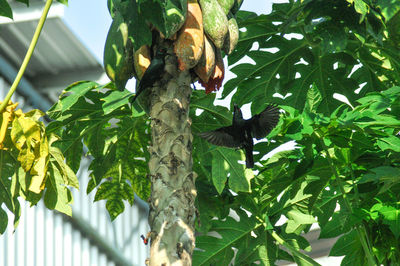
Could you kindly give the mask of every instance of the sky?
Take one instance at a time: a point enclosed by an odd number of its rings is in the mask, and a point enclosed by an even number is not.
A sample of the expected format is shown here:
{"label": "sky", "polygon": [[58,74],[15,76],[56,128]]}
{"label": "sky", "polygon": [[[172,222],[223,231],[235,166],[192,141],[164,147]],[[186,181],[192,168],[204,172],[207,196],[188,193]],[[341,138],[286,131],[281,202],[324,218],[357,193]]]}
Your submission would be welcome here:
{"label": "sky", "polygon": [[106,0],[69,0],[68,7],[65,8],[65,22],[84,44],[91,50],[101,64],[103,60],[103,51],[105,42],[109,27],[111,24],[111,18],[108,12]]}

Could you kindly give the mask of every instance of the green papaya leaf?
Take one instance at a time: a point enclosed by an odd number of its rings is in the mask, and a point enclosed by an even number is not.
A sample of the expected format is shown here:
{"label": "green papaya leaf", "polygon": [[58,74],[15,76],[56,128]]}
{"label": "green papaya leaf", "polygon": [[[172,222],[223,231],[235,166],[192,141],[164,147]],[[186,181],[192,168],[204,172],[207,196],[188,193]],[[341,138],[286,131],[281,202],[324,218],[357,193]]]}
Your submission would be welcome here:
{"label": "green papaya leaf", "polygon": [[[60,100],[47,111],[47,114],[53,119],[60,119],[63,113],[70,109],[70,108],[80,100],[84,99],[85,94],[89,91],[100,86],[96,82],[84,81],[79,81],[81,82],[76,82],[67,87],[60,96]],[[91,106],[88,102],[86,106]],[[83,111],[85,109],[83,105],[82,107]],[[67,115],[66,118],[70,116]]]}
{"label": "green papaya leaf", "polygon": [[108,91],[102,99],[104,102],[102,106],[103,108],[104,114],[107,115],[127,104],[129,103],[129,97],[133,95],[130,91],[126,90],[122,91]]}
{"label": "green papaya leaf", "polygon": [[12,19],[13,19],[13,13],[11,8],[7,1],[8,0],[0,0],[0,16],[4,16],[9,18]]}
{"label": "green papaya leaf", "polygon": [[212,236],[198,236],[196,239],[196,247],[199,248],[195,250],[193,256],[193,265],[208,265],[212,264],[221,265],[227,265],[221,263],[228,261],[228,264],[233,257],[233,253],[229,253],[232,249],[235,243],[239,243],[251,235],[251,232],[260,226],[253,217],[247,217],[247,214],[239,212],[240,222],[239,222],[228,216],[225,221],[217,220],[213,220],[210,231],[214,231],[218,233],[220,237],[219,238]]}
{"label": "green papaya leaf", "polygon": [[70,204],[72,204],[72,195],[70,191],[64,184],[64,174],[60,171],[59,166],[55,164],[55,162],[51,160],[49,170],[49,175],[46,181],[46,185],[47,189],[45,193],[44,200],[46,207],[50,209],[54,209],[58,211],[66,214],[70,216],[72,215],[72,210]]}
{"label": "green papaya leaf", "polygon": [[366,261],[365,260],[365,256],[363,252],[361,244],[359,239],[358,239],[356,230],[352,230],[351,232],[340,237],[336,242],[330,251],[329,256],[341,256],[345,255],[346,256],[342,262],[346,265],[365,265]]}
{"label": "green papaya leaf", "polygon": [[327,224],[322,227],[321,233],[319,237],[322,238],[332,238],[348,232],[352,229],[351,228],[352,224],[350,222],[349,217],[341,213],[335,212],[333,215],[331,220],[327,222]]}
{"label": "green papaya leaf", "polygon": [[400,233],[400,212],[399,208],[393,207],[395,206],[385,205],[381,203],[377,203],[379,204],[375,204],[371,209],[371,212],[375,211],[379,212],[380,215],[381,213],[383,223],[389,225],[389,227],[392,232],[395,236],[397,238],[399,237]]}
{"label": "green papaya leaf", "polygon": [[221,147],[217,147],[214,149],[212,149],[211,153],[213,157],[212,166],[213,164],[212,174],[213,182],[216,188],[219,193],[224,189],[226,181],[229,174],[229,186],[233,191],[238,192],[250,192],[250,181],[254,176],[254,175],[251,169],[246,169],[245,165],[237,163],[240,160],[244,161],[245,159],[244,153],[241,151],[236,151],[232,149]]}
{"label": "green papaya leaf", "polygon": [[310,88],[307,93],[307,101],[305,105],[305,109],[310,113],[316,113],[319,106],[322,100],[322,97],[320,92],[315,83],[313,83],[313,84]]}
{"label": "green papaya leaf", "polygon": [[[124,182],[119,182],[116,178],[111,181],[107,181],[101,184],[99,188],[96,193],[94,202],[103,199],[107,199],[106,205],[106,209],[108,210],[111,220],[114,220],[118,215],[124,211],[125,207],[122,199],[127,199],[127,196],[132,197],[134,193],[126,194],[125,186],[130,186]],[[132,200],[133,203],[133,199]]]}

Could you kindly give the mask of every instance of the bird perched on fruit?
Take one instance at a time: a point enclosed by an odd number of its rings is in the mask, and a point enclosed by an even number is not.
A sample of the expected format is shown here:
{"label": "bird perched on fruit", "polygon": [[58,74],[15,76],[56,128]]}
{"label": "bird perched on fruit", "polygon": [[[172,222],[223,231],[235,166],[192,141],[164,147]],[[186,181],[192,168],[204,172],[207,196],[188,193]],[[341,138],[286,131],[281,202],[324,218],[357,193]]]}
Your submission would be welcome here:
{"label": "bird perched on fruit", "polygon": [[245,150],[246,158],[246,168],[254,168],[253,153],[253,138],[260,139],[264,138],[277,124],[279,120],[279,108],[275,105],[268,105],[265,110],[258,114],[247,120],[243,119],[241,109],[235,104],[234,108],[232,124],[231,126],[222,127],[213,131],[199,133],[198,135],[214,145],[223,146],[233,148],[241,148]]}
{"label": "bird perched on fruit", "polygon": [[160,79],[164,71],[165,61],[165,56],[167,55],[171,55],[163,48],[159,49],[158,49],[155,55],[140,81],[138,87],[137,85],[136,93],[132,100],[131,101],[132,104],[141,93],[147,88],[153,86],[153,85],[156,81]]}

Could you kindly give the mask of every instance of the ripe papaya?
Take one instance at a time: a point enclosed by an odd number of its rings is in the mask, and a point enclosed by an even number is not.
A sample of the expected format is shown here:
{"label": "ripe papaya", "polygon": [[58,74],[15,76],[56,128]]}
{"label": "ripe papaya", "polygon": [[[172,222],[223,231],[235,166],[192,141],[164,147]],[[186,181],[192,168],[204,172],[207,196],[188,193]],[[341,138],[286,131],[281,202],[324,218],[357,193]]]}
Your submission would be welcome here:
{"label": "ripe papaya", "polygon": [[134,71],[133,62],[134,61],[133,57],[134,50],[133,45],[128,37],[128,26],[120,15],[116,15],[110,27],[107,37],[104,50],[104,55],[103,59],[105,71],[108,77],[115,83],[116,87],[120,90],[124,90],[127,81],[135,75]]}
{"label": "ripe papaya", "polygon": [[202,55],[204,42],[203,21],[202,13],[199,5],[196,0],[188,0],[188,11],[186,20],[179,32],[177,39],[174,43],[174,51],[176,55],[178,60],[179,68],[181,71],[193,68],[195,66],[196,66]]}
{"label": "ripe papaya", "polygon": [[151,62],[150,50],[149,46],[145,45],[143,46],[142,46],[135,52],[134,57],[134,65],[137,77],[140,80],[147,69]]}
{"label": "ripe papaya", "polygon": [[200,4],[203,14],[203,20],[204,30],[209,37],[213,43],[217,48],[222,48],[224,43],[225,37],[228,31],[228,21],[223,9],[216,0],[199,0]]}
{"label": "ripe papaya", "polygon": [[217,91],[222,85],[222,84],[224,77],[224,65],[223,60],[220,49],[216,49],[216,54],[215,52],[216,60],[216,64],[213,72],[208,82],[202,82],[202,80],[199,80],[199,82],[206,90],[206,94],[208,94],[214,91]]}
{"label": "ripe papaya", "polygon": [[210,77],[214,70],[215,66],[215,52],[213,44],[209,40],[207,36],[205,36],[204,41],[204,46],[203,53],[200,59],[198,64],[195,66],[194,70],[197,75],[202,82],[207,83]]}
{"label": "ripe papaya", "polygon": [[228,22],[228,33],[225,39],[223,49],[226,54],[230,54],[234,49],[236,46],[238,42],[239,36],[239,30],[238,25],[236,20],[232,15]]}
{"label": "ripe papaya", "polygon": [[233,6],[235,1],[237,0],[218,0],[219,5],[221,6],[225,14],[227,15]]}

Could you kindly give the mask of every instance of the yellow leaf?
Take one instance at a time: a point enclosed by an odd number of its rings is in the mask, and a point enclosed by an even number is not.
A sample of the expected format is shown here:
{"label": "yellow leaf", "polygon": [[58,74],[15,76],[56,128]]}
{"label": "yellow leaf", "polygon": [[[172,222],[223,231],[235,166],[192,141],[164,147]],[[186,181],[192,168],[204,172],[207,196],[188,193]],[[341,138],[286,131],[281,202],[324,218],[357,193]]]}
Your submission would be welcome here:
{"label": "yellow leaf", "polygon": [[35,159],[34,153],[33,153],[29,147],[25,148],[27,149],[22,149],[19,154],[17,158],[20,163],[21,163],[21,167],[27,172],[30,171],[31,168]]}
{"label": "yellow leaf", "polygon": [[13,120],[13,122],[11,132],[11,138],[14,144],[17,148],[17,149],[22,150],[25,145],[27,141],[30,142],[34,139],[39,142],[40,140],[40,128],[34,120],[21,116]]}
{"label": "yellow leaf", "polygon": [[15,112],[16,117],[13,121],[11,132],[11,138],[16,148],[20,151],[17,159],[21,162],[21,165],[25,172],[29,172],[32,176],[31,182],[26,185],[31,192],[39,193],[44,189],[45,179],[47,172],[47,168],[49,156],[49,145],[46,137],[44,133],[45,129],[44,124],[38,120],[45,114],[39,110],[32,110],[25,114],[20,109]]}
{"label": "yellow leaf", "polygon": [[40,157],[34,164],[31,170],[32,177],[32,181],[28,189],[36,193],[38,193],[45,187],[42,187],[43,182],[47,173],[47,166],[48,158],[46,157]]}
{"label": "yellow leaf", "polygon": [[38,122],[39,122],[39,120],[43,115],[44,117],[44,113],[40,110],[36,109],[33,109],[23,115],[26,117],[28,117]]}
{"label": "yellow leaf", "polygon": [[[6,109],[2,112],[2,121],[0,129],[0,149],[5,149],[4,145],[3,147],[3,142],[5,138],[6,133],[8,129],[8,124],[12,119],[12,115],[14,111],[15,108],[17,107],[18,103],[13,104],[10,100],[8,107],[7,105]],[[1,101],[0,103],[1,105]]]}
{"label": "yellow leaf", "polygon": [[38,176],[33,176],[29,187],[29,190],[35,193],[39,194],[41,191],[41,187],[43,180],[43,178],[42,177],[37,175]]}
{"label": "yellow leaf", "polygon": [[11,138],[13,142],[16,147],[20,152],[18,159],[25,171],[29,171],[35,159],[38,155],[39,147],[41,139],[41,128],[38,122],[30,118],[25,118],[23,115],[13,120],[13,123],[11,131]]}
{"label": "yellow leaf", "polygon": [[32,140],[33,139],[39,142],[41,138],[41,130],[40,126],[39,121],[35,121],[33,118],[29,118],[25,116],[25,117],[18,118],[18,120],[23,130],[24,134],[28,140]]}
{"label": "yellow leaf", "polygon": [[25,114],[21,111],[23,110],[19,109],[15,111],[15,115],[18,117],[23,117]]}
{"label": "yellow leaf", "polygon": [[40,144],[40,150],[38,159],[36,159],[31,170],[31,174],[33,175],[31,183],[29,187],[29,190],[36,193],[40,193],[40,191],[44,189],[45,182],[44,181],[47,174],[48,162],[48,158],[49,152],[47,138],[48,137],[44,136]]}
{"label": "yellow leaf", "polygon": [[28,191],[28,187],[27,180],[28,182],[27,173],[23,170],[25,169],[19,168],[17,174],[17,175],[19,186],[21,190],[20,196],[25,199],[26,192]]}

